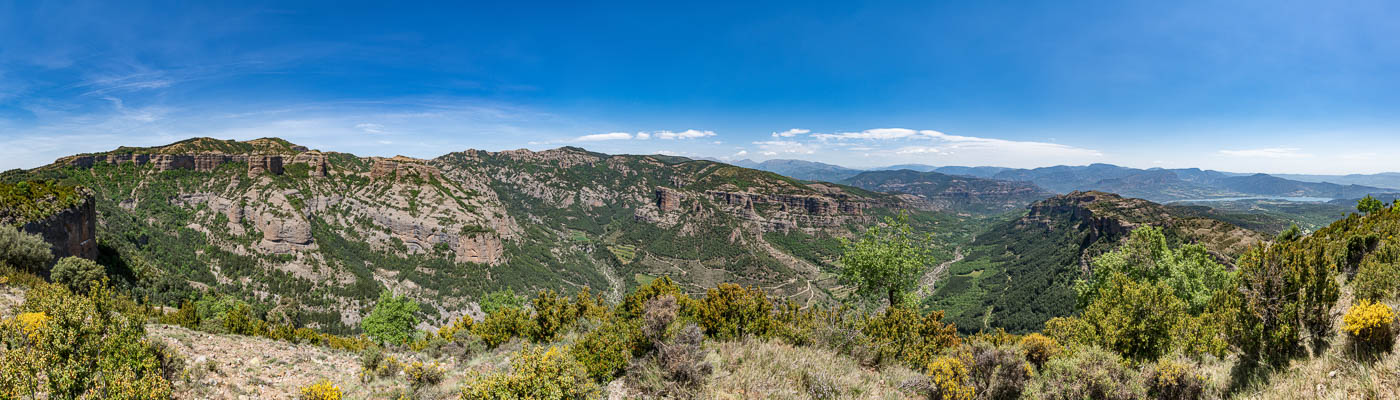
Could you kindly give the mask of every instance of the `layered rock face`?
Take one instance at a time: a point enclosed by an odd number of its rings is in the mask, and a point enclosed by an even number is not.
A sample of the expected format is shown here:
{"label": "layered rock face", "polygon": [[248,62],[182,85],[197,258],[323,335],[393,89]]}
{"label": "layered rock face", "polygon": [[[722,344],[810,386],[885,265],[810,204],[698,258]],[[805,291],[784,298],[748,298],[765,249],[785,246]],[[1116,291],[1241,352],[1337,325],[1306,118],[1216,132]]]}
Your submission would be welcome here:
{"label": "layered rock face", "polygon": [[414,175],[424,178],[431,177],[440,177],[440,173],[437,169],[427,165],[424,160],[416,159],[403,156],[396,156],[392,158],[373,158],[374,162],[373,166],[370,172],[370,177],[374,179],[381,179],[385,178],[396,179]]}
{"label": "layered rock face", "polygon": [[676,210],[680,208],[682,202],[685,198],[684,194],[676,190],[662,187],[664,188],[659,188],[655,191],[656,203],[657,207],[663,212],[667,212]]}
{"label": "layered rock face", "polygon": [[779,211],[821,216],[844,215],[862,215],[868,204],[862,201],[851,200],[835,196],[771,194],[748,192],[734,192],[715,190],[705,191],[706,196],[718,202],[750,210],[754,209],[755,204],[774,204],[779,206]]}
{"label": "layered rock face", "polygon": [[313,177],[323,177],[328,176],[329,167],[326,155],[318,151],[311,151],[298,154],[293,157],[292,164],[300,163],[310,166],[309,175]]}
{"label": "layered rock face", "polygon": [[41,220],[32,221],[23,225],[20,229],[27,233],[39,235],[52,246],[52,250],[55,260],[66,257],[73,256],[91,259],[95,259],[98,253],[96,235],[96,228],[97,222],[94,198],[88,195],[83,202],[77,206],[62,211]]}
{"label": "layered rock face", "polygon": [[[203,172],[213,171],[227,163],[241,162],[248,164],[247,174],[251,177],[263,174],[280,175],[284,173],[285,155],[203,153],[197,154],[107,154],[72,156],[59,159],[56,164],[85,168],[89,168],[99,163],[114,164],[132,163],[138,165],[152,164],[157,172],[176,170],[193,170]],[[315,176],[326,176],[329,168],[325,154],[315,151],[297,154],[291,158],[291,163],[304,163],[311,167],[310,175]]]}
{"label": "layered rock face", "polygon": [[248,168],[248,176],[251,177],[266,173],[270,173],[274,175],[279,175],[283,174],[282,156],[256,155],[247,156]]}

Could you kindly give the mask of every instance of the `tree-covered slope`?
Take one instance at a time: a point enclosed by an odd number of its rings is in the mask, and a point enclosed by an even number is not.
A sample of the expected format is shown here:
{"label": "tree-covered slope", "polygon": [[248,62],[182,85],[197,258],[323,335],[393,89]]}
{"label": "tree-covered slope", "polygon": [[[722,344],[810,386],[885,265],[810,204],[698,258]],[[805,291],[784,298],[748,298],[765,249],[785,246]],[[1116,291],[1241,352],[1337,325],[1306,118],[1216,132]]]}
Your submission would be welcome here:
{"label": "tree-covered slope", "polygon": [[964,249],[964,259],[951,265],[926,304],[946,311],[963,331],[976,331],[984,327],[1001,328],[1016,332],[1038,330],[1046,319],[1070,314],[1076,305],[1072,283],[1088,274],[1089,258],[1113,247],[1134,228],[1149,225],[1162,227],[1169,240],[1178,243],[1200,243],[1216,258],[1227,263],[1251,246],[1265,240],[1263,235],[1216,219],[1139,199],[1127,198],[1104,192],[1076,192],[1033,203],[1024,216],[996,224],[978,235],[973,243]]}

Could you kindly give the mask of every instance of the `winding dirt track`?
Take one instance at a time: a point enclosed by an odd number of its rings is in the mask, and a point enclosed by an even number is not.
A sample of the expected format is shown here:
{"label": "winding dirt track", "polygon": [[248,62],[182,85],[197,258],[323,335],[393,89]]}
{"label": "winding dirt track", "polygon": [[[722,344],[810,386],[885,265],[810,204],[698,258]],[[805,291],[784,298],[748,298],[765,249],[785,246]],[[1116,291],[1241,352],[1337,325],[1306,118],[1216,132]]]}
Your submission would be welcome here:
{"label": "winding dirt track", "polygon": [[955,248],[954,253],[954,257],[950,260],[939,264],[924,274],[919,281],[919,287],[917,293],[919,297],[925,297],[931,295],[935,285],[938,281],[940,277],[944,275],[950,265],[962,260],[964,257],[961,246]]}

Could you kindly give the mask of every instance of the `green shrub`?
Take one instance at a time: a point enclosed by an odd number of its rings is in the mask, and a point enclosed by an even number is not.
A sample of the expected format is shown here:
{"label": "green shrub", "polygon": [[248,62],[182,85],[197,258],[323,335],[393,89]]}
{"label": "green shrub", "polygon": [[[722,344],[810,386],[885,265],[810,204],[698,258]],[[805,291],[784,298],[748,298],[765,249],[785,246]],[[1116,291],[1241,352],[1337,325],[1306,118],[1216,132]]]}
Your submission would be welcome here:
{"label": "green shrub", "polygon": [[233,334],[255,336],[264,334],[263,323],[252,316],[251,308],[245,304],[241,304],[228,312],[223,319],[223,327],[226,332]]}
{"label": "green shrub", "polygon": [[481,338],[488,348],[494,348],[516,337],[528,335],[531,324],[531,319],[524,311],[514,308],[501,308],[495,313],[487,315],[482,322],[473,324],[471,328],[472,334]]}
{"label": "green shrub", "polygon": [[1145,391],[1137,374],[1125,367],[1120,357],[1115,353],[1093,346],[1089,346],[1080,349],[1070,356],[1051,359],[1028,388],[1029,398],[1057,400],[1101,399],[1105,400],[1128,399],[1139,399],[1145,397]]}
{"label": "green shrub", "polygon": [[[1400,294],[1400,264],[1393,262],[1384,262],[1374,258],[1367,258],[1362,263],[1352,281],[1354,291],[1356,298],[1378,301],[1392,298]],[[1387,245],[1386,251],[1396,251],[1393,246]]]}
{"label": "green shrub", "polygon": [[558,335],[573,325],[579,317],[579,312],[571,303],[569,298],[562,296],[551,290],[541,290],[533,301],[534,314],[533,319],[533,326],[529,333],[532,339],[538,343],[553,341]]}
{"label": "green shrub", "polygon": [[669,277],[661,277],[639,288],[625,297],[619,311],[625,318],[636,318],[641,316],[647,303],[655,298],[668,295],[673,296],[683,309],[690,300]]}
{"label": "green shrub", "polygon": [[585,287],[576,294],[574,302],[574,310],[580,319],[603,320],[609,316],[611,309],[603,297],[593,294],[589,287]]}
{"label": "green shrub", "polygon": [[1174,350],[1190,357],[1197,358],[1201,355],[1211,355],[1217,357],[1224,357],[1229,349],[1229,339],[1225,336],[1229,323],[1234,319],[1225,312],[1217,311],[1211,311],[1195,316],[1185,315],[1173,326],[1171,343]]}
{"label": "green shrub", "polygon": [[1093,326],[1081,318],[1073,317],[1055,317],[1045,322],[1042,332],[1064,346],[1071,351],[1079,347],[1090,345],[1096,343],[1098,339]]}
{"label": "green shrub", "polygon": [[1119,272],[1109,277],[1104,289],[1113,295],[1098,296],[1084,312],[1082,318],[1093,326],[1101,344],[1125,357],[1136,360],[1154,360],[1171,349],[1172,328],[1185,314],[1186,305],[1174,295],[1171,287],[1162,282],[1151,284],[1136,282]]}
{"label": "green shrub", "polygon": [[622,372],[632,360],[634,354],[639,352],[643,338],[641,331],[634,322],[617,317],[606,321],[600,326],[584,335],[571,349],[572,356],[581,363],[591,377],[600,382],[608,382]]}
{"label": "green shrub", "polygon": [[19,317],[0,323],[0,342],[5,350],[0,351],[0,398],[45,398],[58,399],[81,398],[169,398],[173,389],[167,375],[174,364],[169,355],[147,342],[144,329],[145,316],[137,312],[136,306],[104,286],[96,286],[86,295],[78,295],[59,285],[42,285],[29,291],[23,304],[16,310]]}
{"label": "green shrub", "polygon": [[723,283],[709,290],[705,298],[698,302],[695,314],[699,323],[711,337],[721,340],[731,340],[750,335],[766,337],[772,334],[778,322],[773,318],[773,306],[761,290],[754,288],[746,288],[736,284]]}
{"label": "green shrub", "polygon": [[959,345],[962,341],[957,335],[956,325],[942,322],[943,311],[930,312],[921,318],[918,314],[904,307],[889,307],[884,312],[867,318],[862,331],[871,341],[875,348],[876,363],[902,362],[914,368],[925,368],[941,351]]}
{"label": "green shrub", "polygon": [[416,315],[419,310],[418,303],[403,296],[396,296],[387,291],[382,291],[380,296],[372,311],[361,320],[361,328],[369,337],[381,343],[392,343],[399,344],[406,343],[412,338],[420,319]]}
{"label": "green shrub", "polygon": [[787,301],[775,310],[776,325],[774,335],[793,345],[804,346],[811,344],[813,335],[816,328],[816,314],[810,310],[803,310],[796,302]]}
{"label": "green shrub", "polygon": [[6,264],[21,271],[33,273],[39,273],[53,258],[50,245],[39,235],[27,234],[7,224],[0,224],[0,264]]}
{"label": "green shrub", "polygon": [[567,348],[550,347],[548,348],[528,346],[511,356],[510,372],[486,375],[475,374],[468,377],[462,389],[461,399],[531,399],[548,400],[592,398],[600,393],[599,387],[591,380],[585,367],[571,357]]}
{"label": "green shrub", "polygon": [[487,294],[478,301],[478,304],[484,314],[493,314],[502,309],[509,308],[519,309],[523,308],[526,299],[522,296],[518,296],[512,289],[507,288],[503,290],[498,290]]}
{"label": "green shrub", "polygon": [[91,285],[100,283],[106,276],[104,267],[90,260],[78,257],[66,257],[59,260],[52,269],[50,276],[54,282],[61,284],[75,292],[84,293],[88,291]]}
{"label": "green shrub", "polygon": [[1194,400],[1203,398],[1208,384],[1204,376],[1194,372],[1191,365],[1183,362],[1171,359],[1163,359],[1145,366],[1142,376],[1148,394],[1151,398],[1163,400]]}
{"label": "green shrub", "polygon": [[162,322],[168,324],[177,325],[191,329],[195,329],[200,326],[200,317],[193,301],[188,300],[184,300],[176,312],[162,316]]}
{"label": "green shrub", "polygon": [[420,361],[415,361],[408,364],[403,367],[403,372],[411,387],[415,390],[436,385],[442,381],[445,375],[445,371],[440,364],[435,361],[427,364]]}
{"label": "green shrub", "polygon": [[1258,247],[1237,259],[1238,278],[1234,289],[1222,299],[1222,309],[1236,319],[1228,324],[1230,341],[1246,357],[1278,367],[1300,353],[1303,348],[1302,337],[1308,331],[1314,339],[1327,338],[1331,332],[1331,318],[1329,311],[1338,298],[1340,289],[1335,279],[1336,264],[1324,254],[1325,249],[1311,236],[1300,241]]}

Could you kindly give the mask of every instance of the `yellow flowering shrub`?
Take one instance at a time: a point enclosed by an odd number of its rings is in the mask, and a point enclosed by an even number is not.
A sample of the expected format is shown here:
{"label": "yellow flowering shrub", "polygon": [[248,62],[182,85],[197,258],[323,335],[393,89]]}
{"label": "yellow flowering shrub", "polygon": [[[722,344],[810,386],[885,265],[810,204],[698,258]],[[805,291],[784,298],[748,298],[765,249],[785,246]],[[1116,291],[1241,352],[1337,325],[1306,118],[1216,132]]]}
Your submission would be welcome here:
{"label": "yellow flowering shrub", "polygon": [[1173,359],[1165,358],[1155,363],[1145,366],[1142,375],[1149,397],[1158,399],[1179,400],[1191,400],[1203,398],[1207,383],[1206,377],[1193,371],[1191,365]]}
{"label": "yellow flowering shrub", "polygon": [[438,331],[438,335],[449,342],[454,341],[456,337],[459,333],[470,334],[470,331],[475,321],[470,315],[465,315],[442,327]]}
{"label": "yellow flowering shrub", "polygon": [[932,361],[927,367],[933,399],[948,400],[971,400],[975,394],[975,389],[968,384],[969,376],[969,369],[962,361],[954,357],[943,356]]}
{"label": "yellow flowering shrub", "polygon": [[1042,366],[1051,358],[1059,354],[1062,349],[1058,342],[1054,339],[1039,333],[1032,333],[1021,338],[1020,345],[1025,351],[1027,361],[1034,365],[1038,368]]}
{"label": "yellow flowering shrub", "polygon": [[341,400],[342,394],[340,388],[328,380],[321,380],[321,381],[301,389],[299,399],[302,400]]}
{"label": "yellow flowering shrub", "polygon": [[27,312],[16,315],[16,320],[22,332],[35,341],[44,327],[45,328],[51,319],[45,312]]}
{"label": "yellow flowering shrub", "polygon": [[1393,345],[1393,332],[1392,327],[1395,316],[1394,312],[1388,305],[1367,300],[1360,300],[1351,307],[1343,318],[1343,329],[1353,340],[1355,344],[1365,349],[1386,351]]}
{"label": "yellow flowering shrub", "polygon": [[573,399],[590,398],[598,394],[599,388],[592,380],[584,366],[570,356],[569,348],[528,346],[512,356],[510,372],[506,373],[469,376],[460,394],[462,399]]}
{"label": "yellow flowering shrub", "polygon": [[423,387],[435,385],[441,382],[445,374],[444,370],[437,361],[427,364],[419,361],[415,361],[404,366],[403,371],[412,387]]}

